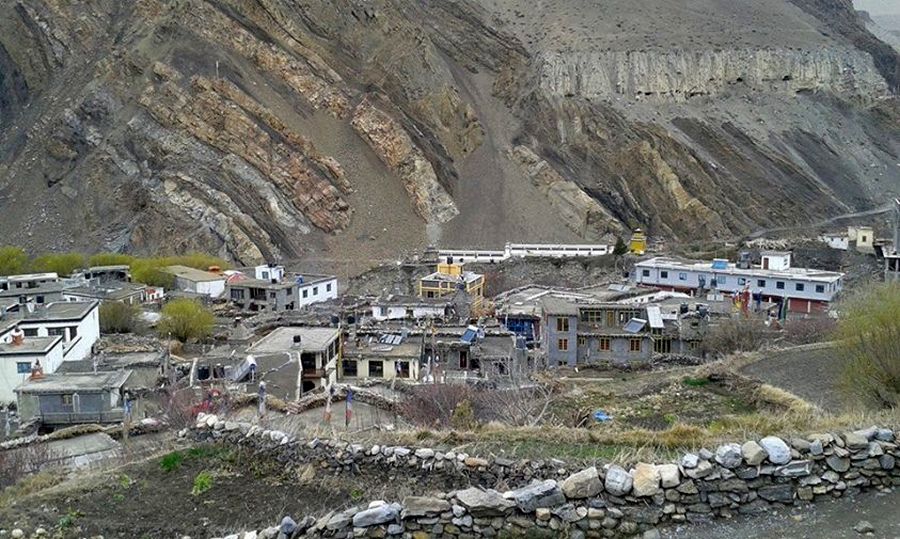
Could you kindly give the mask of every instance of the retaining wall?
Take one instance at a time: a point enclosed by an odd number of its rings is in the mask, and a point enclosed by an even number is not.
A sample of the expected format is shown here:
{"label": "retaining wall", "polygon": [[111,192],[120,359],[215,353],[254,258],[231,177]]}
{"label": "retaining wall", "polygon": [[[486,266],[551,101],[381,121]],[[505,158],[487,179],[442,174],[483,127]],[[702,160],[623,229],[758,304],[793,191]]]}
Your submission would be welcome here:
{"label": "retaining wall", "polygon": [[714,518],[765,512],[776,506],[819,501],[871,489],[900,486],[899,443],[893,430],[873,427],[846,433],[822,433],[785,440],[773,436],[684,455],[678,463],[654,464],[641,463],[628,470],[616,465],[573,470],[558,460],[514,460],[474,457],[464,453],[442,452],[433,449],[384,446],[369,447],[332,440],[299,441],[283,433],[201,415],[196,428],[180,433],[198,441],[232,444],[267,454],[291,467],[313,463],[323,473],[356,473],[365,467],[406,470],[407,476],[430,475],[471,487],[430,497],[410,497],[398,502],[377,501],[315,518],[310,516],[296,521],[287,516],[279,526],[232,535],[229,539],[312,537],[511,537],[520,536],[617,537],[632,536],[665,524],[704,521]]}

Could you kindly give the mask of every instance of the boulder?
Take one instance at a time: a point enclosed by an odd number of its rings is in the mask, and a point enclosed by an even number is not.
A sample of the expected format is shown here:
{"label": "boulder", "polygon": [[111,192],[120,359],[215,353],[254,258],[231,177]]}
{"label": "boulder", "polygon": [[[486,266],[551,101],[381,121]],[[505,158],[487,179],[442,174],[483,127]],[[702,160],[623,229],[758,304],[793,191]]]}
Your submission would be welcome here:
{"label": "boulder", "polygon": [[793,500],[793,490],[791,484],[781,484],[759,488],[758,493],[759,497],[768,501],[774,501],[784,503],[791,503]]}
{"label": "boulder", "polygon": [[894,434],[892,430],[884,428],[880,428],[882,429],[878,429],[875,435],[875,439],[882,441],[889,442],[893,442]]}
{"label": "boulder", "polygon": [[456,498],[462,506],[466,508],[474,517],[487,517],[502,516],[517,504],[504,498],[501,494],[494,490],[484,490],[474,487],[470,488],[456,492]]}
{"label": "boulder", "polygon": [[451,505],[445,500],[433,497],[417,496],[408,496],[403,501],[403,505],[402,518],[405,519],[413,517],[422,517],[436,515],[451,509]]}
{"label": "boulder", "polygon": [[759,444],[766,452],[770,461],[774,464],[785,464],[791,461],[791,451],[789,446],[781,438],[773,436],[768,436],[760,440]]}
{"label": "boulder", "polygon": [[862,534],[869,534],[874,533],[875,529],[873,525],[869,521],[862,520],[857,523],[853,528],[857,533]]}
{"label": "boulder", "polygon": [[814,456],[818,456],[824,454],[824,448],[821,440],[817,439],[810,443],[809,450],[810,454]]}
{"label": "boulder", "polygon": [[279,531],[284,534],[289,536],[294,533],[297,527],[296,522],[289,516],[284,516],[279,526]]}
{"label": "boulder", "polygon": [[595,496],[601,492],[602,486],[597,469],[593,466],[571,475],[561,483],[561,487],[562,491],[566,497],[572,499],[589,498]]}
{"label": "boulder", "polygon": [[520,510],[526,513],[532,513],[539,507],[553,507],[561,505],[566,502],[565,498],[556,481],[551,479],[534,483],[506,494],[504,497],[509,498],[515,501]]}
{"label": "boulder", "polygon": [[633,482],[632,476],[624,469],[616,465],[612,465],[606,472],[604,486],[607,492],[614,496],[622,496],[626,495],[632,490]]}
{"label": "boulder", "polygon": [[747,464],[752,466],[756,466],[760,464],[765,460],[767,453],[765,449],[761,445],[756,442],[751,440],[744,443],[741,447],[741,452],[744,459]]}
{"label": "boulder", "polygon": [[652,496],[660,491],[660,474],[655,465],[643,463],[639,463],[633,471],[633,486],[632,490],[634,495],[640,497]]}
{"label": "boulder", "polygon": [[797,460],[781,466],[776,467],[773,473],[774,477],[798,477],[810,475],[812,468],[812,462],[808,460]]}
{"label": "boulder", "polygon": [[689,469],[696,468],[700,460],[697,454],[689,453],[683,456],[680,462],[681,468]]}
{"label": "boulder", "polygon": [[433,449],[427,448],[420,448],[415,451],[415,456],[421,459],[428,459],[434,457],[435,453]]}
{"label": "boulder", "polygon": [[742,464],[743,458],[740,445],[734,443],[730,443],[728,444],[724,444],[718,447],[715,454],[715,461],[725,468],[732,469],[737,467]]}
{"label": "boulder", "polygon": [[386,504],[367,509],[359,512],[354,515],[352,521],[354,527],[362,528],[399,520],[400,508],[399,504]]}
{"label": "boulder", "polygon": [[679,485],[680,481],[680,474],[678,466],[674,464],[665,464],[656,466],[660,476],[661,486],[664,488],[673,488]]}
{"label": "boulder", "polygon": [[335,514],[329,518],[325,526],[329,530],[338,530],[349,526],[353,517],[357,511],[356,507],[350,508]]}
{"label": "boulder", "polygon": [[709,461],[705,460],[701,460],[695,468],[685,470],[685,474],[689,477],[696,479],[707,477],[709,475],[713,472],[713,465]]}
{"label": "boulder", "polygon": [[851,450],[856,450],[868,448],[869,439],[867,433],[863,433],[859,431],[854,432],[848,432],[843,435],[846,447]]}
{"label": "boulder", "polygon": [[849,459],[845,457],[839,457],[835,455],[832,455],[826,458],[826,462],[827,466],[836,472],[841,473],[847,472],[849,469],[851,464]]}

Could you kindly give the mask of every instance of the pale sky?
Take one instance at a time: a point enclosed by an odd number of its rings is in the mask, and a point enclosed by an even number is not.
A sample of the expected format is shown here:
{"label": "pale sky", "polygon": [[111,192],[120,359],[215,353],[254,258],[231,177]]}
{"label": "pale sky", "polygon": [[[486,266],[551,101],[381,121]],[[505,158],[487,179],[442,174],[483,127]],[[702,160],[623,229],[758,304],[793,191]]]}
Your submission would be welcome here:
{"label": "pale sky", "polygon": [[900,0],[852,0],[856,9],[868,11],[873,15],[885,15],[889,14],[896,15],[900,15]]}

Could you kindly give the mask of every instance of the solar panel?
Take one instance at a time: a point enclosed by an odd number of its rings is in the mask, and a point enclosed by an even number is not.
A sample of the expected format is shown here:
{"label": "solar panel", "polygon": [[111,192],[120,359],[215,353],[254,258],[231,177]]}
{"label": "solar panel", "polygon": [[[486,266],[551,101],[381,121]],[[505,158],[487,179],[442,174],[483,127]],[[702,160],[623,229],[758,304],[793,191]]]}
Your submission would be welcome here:
{"label": "solar panel", "polygon": [[647,323],[647,321],[642,319],[637,318],[633,318],[623,327],[624,331],[631,333],[637,333],[641,331]]}
{"label": "solar panel", "polygon": [[472,343],[475,341],[477,334],[477,330],[469,328],[465,331],[460,340],[466,343]]}

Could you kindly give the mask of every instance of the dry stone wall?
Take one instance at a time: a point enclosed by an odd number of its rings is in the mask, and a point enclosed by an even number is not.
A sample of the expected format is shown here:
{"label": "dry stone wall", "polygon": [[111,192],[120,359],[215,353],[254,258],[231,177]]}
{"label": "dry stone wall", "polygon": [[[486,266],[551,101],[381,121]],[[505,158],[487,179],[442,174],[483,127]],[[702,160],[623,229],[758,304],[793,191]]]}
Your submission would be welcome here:
{"label": "dry stone wall", "polygon": [[639,463],[630,470],[617,465],[571,469],[559,460],[514,460],[476,457],[463,453],[394,446],[365,446],[331,440],[300,441],[286,434],[200,414],[196,428],[180,434],[200,442],[233,444],[269,455],[290,466],[313,464],[324,473],[357,473],[365,467],[408,470],[409,474],[435,475],[458,483],[464,477],[467,488],[427,497],[411,496],[399,501],[376,501],[319,516],[296,520],[287,515],[280,524],[267,529],[233,534],[226,539],[318,537],[390,537],[394,538],[527,536],[610,537],[633,536],[666,524],[700,522],[719,517],[763,513],[775,507],[844,496],[866,490],[900,485],[898,440],[893,430],[873,427],[851,432],[813,434],[788,440],[772,436],[739,444],[731,443],[685,455],[676,463],[655,464]]}

